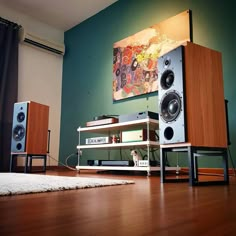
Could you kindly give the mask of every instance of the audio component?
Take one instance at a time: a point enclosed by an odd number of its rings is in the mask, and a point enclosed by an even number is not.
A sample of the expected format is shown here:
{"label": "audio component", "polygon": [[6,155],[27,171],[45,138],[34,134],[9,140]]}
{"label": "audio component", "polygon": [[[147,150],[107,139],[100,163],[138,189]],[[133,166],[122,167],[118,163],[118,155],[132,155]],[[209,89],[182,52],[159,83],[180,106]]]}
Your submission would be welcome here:
{"label": "audio component", "polygon": [[100,166],[100,160],[87,160],[87,164],[90,166]]}
{"label": "audio component", "polygon": [[224,97],[222,62],[221,53],[205,47],[189,42],[185,46],[181,46],[169,52],[158,59],[159,97],[158,103],[160,119],[159,120],[159,130],[160,144],[168,144],[189,142],[192,146],[217,147],[227,147],[226,119]]}
{"label": "audio component", "polygon": [[133,161],[127,160],[88,160],[87,162],[89,166],[132,166],[134,165]]}
{"label": "audio component", "polygon": [[107,136],[103,137],[100,137],[86,138],[85,143],[88,144],[92,144],[90,145],[95,144],[102,144],[111,143],[111,138]]}
{"label": "audio component", "polygon": [[148,117],[152,119],[158,120],[159,118],[158,113],[156,113],[149,111],[145,111],[143,112],[139,112],[131,114],[129,114],[119,115],[119,122],[123,122],[137,120],[148,118]]}
{"label": "audio component", "polygon": [[11,149],[11,153],[27,153],[33,155],[33,154],[38,155],[47,153],[47,143],[49,116],[49,107],[32,101],[14,103],[13,120],[12,132]]}
{"label": "audio component", "polygon": [[133,166],[133,161],[127,160],[101,160],[101,166]]}
{"label": "audio component", "polygon": [[[130,142],[147,141],[147,130],[145,129],[141,129],[137,130],[130,130],[122,131],[121,134],[121,143]],[[154,141],[156,140],[155,133],[155,131],[154,130],[150,130],[149,133],[149,140]]]}
{"label": "audio component", "polygon": [[94,120],[98,120],[112,118],[114,118],[118,115],[99,115],[101,116],[97,116],[92,119]]}
{"label": "audio component", "polygon": [[[88,167],[89,166],[134,166],[134,162],[131,160],[87,160]],[[146,167],[150,165],[151,166],[158,166],[158,163],[159,162],[150,160],[148,165],[148,160],[139,160],[139,162],[138,166],[142,167]]]}
{"label": "audio component", "polygon": [[94,126],[104,125],[109,124],[118,123],[118,118],[108,118],[104,119],[101,119],[87,122],[86,125],[87,127]]}

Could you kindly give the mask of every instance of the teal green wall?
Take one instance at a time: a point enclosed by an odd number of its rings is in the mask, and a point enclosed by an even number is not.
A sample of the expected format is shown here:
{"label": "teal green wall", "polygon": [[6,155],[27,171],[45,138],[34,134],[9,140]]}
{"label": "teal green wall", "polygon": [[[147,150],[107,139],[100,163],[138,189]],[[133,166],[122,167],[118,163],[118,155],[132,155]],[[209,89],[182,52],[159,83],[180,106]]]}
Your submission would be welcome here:
{"label": "teal green wall", "polygon": [[[157,92],[147,96],[142,96],[113,103],[112,98],[112,75],[113,43],[118,41],[142,30],[150,26],[188,9],[192,10],[193,32],[193,42],[213,49],[222,52],[223,57],[224,81],[224,86],[225,96],[229,101],[229,121],[231,138],[232,144],[230,149],[236,163],[236,124],[236,107],[232,101],[236,101],[234,63],[233,57],[235,54],[235,15],[233,9],[233,0],[222,1],[217,0],[120,0],[119,1],[68,31],[65,34],[66,53],[64,57],[63,73],[62,96],[60,150],[60,161],[64,162],[66,156],[77,151],[78,137],[77,128],[80,126],[85,126],[86,122],[92,120],[94,116],[105,114],[121,114],[130,113],[147,110],[158,112],[157,103]],[[85,153],[83,159],[89,158],[96,159],[98,154],[103,158],[106,157],[107,153],[100,154],[94,152],[87,157]],[[76,165],[77,161],[75,158],[68,163]]]}

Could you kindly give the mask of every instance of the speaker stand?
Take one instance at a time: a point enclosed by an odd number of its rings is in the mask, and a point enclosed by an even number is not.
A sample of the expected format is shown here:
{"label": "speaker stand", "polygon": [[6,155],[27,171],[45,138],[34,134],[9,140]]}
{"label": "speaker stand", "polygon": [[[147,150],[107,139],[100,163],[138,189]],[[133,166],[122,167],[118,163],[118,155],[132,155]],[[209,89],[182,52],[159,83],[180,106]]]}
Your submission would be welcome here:
{"label": "speaker stand", "polygon": [[[202,185],[227,184],[229,183],[228,164],[228,155],[227,148],[223,148],[201,147],[197,147],[193,146],[192,147],[190,143],[182,143],[180,144],[161,145],[160,148],[161,171],[161,183],[171,182],[175,182],[184,181],[188,180],[190,186]],[[198,157],[202,157],[204,156],[213,157],[217,157],[221,156],[222,158],[222,163],[224,171],[224,179],[222,180],[210,181],[199,181],[198,166]],[[165,169],[166,165],[167,153],[169,153],[170,152],[186,152],[188,155],[189,174],[189,178],[187,179],[180,179],[182,178],[174,179],[166,178],[166,171]]]}
{"label": "speaker stand", "polygon": [[46,172],[46,168],[47,156],[46,154],[37,154],[19,153],[11,153],[10,164],[10,172],[12,172],[17,169],[15,168],[17,167],[16,158],[21,157],[25,157],[25,160],[24,173],[28,173],[32,172],[32,160],[35,159],[42,159],[43,161],[43,166],[42,170],[36,172]]}

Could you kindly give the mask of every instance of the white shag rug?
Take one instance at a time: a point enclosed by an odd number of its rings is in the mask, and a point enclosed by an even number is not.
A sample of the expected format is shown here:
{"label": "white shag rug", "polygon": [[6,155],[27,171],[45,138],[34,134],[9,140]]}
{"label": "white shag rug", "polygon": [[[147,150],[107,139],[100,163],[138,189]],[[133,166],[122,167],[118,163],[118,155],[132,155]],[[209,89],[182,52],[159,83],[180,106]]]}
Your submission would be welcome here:
{"label": "white shag rug", "polygon": [[13,173],[0,173],[0,196],[12,195],[23,194],[44,192],[59,191],[68,190],[89,188],[107,186],[118,185],[131,184],[135,181],[113,179],[82,177],[66,177],[62,176],[42,175],[35,174]]}

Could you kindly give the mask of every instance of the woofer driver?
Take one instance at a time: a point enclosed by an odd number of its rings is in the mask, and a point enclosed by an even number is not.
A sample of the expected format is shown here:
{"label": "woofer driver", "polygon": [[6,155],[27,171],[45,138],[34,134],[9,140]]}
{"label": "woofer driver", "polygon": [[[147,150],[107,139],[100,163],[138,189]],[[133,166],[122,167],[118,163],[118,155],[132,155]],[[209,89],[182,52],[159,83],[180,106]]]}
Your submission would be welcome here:
{"label": "woofer driver", "polygon": [[25,129],[23,125],[16,125],[13,130],[13,139],[17,141],[19,141],[23,139],[25,135]]}
{"label": "woofer driver", "polygon": [[165,94],[162,99],[160,105],[161,113],[161,117],[167,124],[167,122],[171,122],[177,119],[177,118],[180,113],[182,104],[181,103],[181,98],[178,93],[174,92],[176,91],[172,91],[170,92]]}

